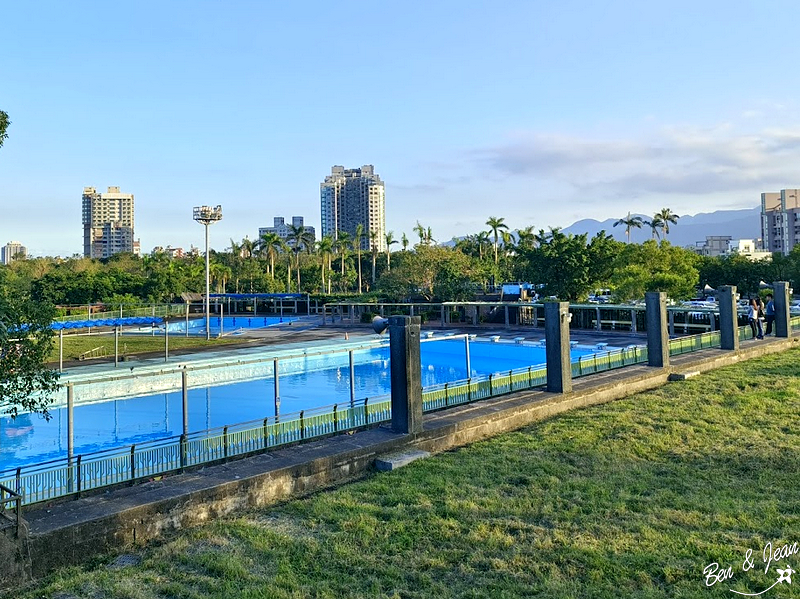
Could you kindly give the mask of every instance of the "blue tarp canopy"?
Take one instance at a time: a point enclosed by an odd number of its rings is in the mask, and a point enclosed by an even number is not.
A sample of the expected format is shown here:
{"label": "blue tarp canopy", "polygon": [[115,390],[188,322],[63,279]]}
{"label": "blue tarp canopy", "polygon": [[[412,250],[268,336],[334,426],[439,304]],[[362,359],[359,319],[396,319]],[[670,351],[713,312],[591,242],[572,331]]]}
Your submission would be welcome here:
{"label": "blue tarp canopy", "polygon": [[129,317],[101,319],[90,319],[75,321],[63,321],[53,322],[50,327],[55,330],[70,329],[78,329],[98,327],[106,327],[159,324],[163,322],[163,318],[159,317],[144,316],[142,317]]}
{"label": "blue tarp canopy", "polygon": [[212,293],[208,296],[212,298],[231,299],[235,300],[254,299],[306,299],[308,294],[300,293],[234,293],[216,294]]}

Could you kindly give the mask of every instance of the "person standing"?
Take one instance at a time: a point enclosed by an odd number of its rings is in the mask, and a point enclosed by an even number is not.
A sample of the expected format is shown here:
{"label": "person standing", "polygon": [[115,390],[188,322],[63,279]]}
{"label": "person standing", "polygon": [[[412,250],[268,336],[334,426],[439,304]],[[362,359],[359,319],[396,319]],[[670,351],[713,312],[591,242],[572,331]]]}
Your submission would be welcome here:
{"label": "person standing", "polygon": [[766,301],[765,314],[766,328],[765,335],[769,336],[772,334],[773,324],[775,320],[775,308],[772,294],[767,294],[765,297]]}
{"label": "person standing", "polygon": [[749,305],[748,322],[751,328],[754,339],[763,339],[763,334],[761,324],[759,317],[759,303],[756,298],[752,298]]}

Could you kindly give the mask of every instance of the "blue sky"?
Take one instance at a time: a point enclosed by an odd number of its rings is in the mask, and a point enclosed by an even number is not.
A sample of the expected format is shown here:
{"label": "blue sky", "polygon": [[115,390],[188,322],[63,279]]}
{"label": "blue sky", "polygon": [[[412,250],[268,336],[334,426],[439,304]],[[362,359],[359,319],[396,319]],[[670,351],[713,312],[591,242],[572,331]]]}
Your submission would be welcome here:
{"label": "blue sky", "polygon": [[335,163],[350,168],[372,163],[386,183],[387,229],[412,237],[417,219],[441,241],[480,230],[489,216],[504,217],[511,228],[565,226],[581,218],[621,217],[629,211],[648,214],[667,206],[680,215],[756,206],[761,191],[800,186],[800,125],[796,73],[800,50],[789,25],[800,21],[800,4],[793,2],[440,1],[436,2],[175,2],[19,2],[6,5],[0,52],[0,108],[10,115],[9,138],[0,151],[0,244],[19,239],[35,255],[69,255],[82,251],[80,198],[83,186],[118,186],[136,196],[136,234],[146,252],[156,245],[203,245],[202,227],[191,220],[192,205],[223,204],[224,220],[212,228],[212,246],[221,249],[271,223],[273,216],[305,215],[308,224],[319,226],[319,184]]}

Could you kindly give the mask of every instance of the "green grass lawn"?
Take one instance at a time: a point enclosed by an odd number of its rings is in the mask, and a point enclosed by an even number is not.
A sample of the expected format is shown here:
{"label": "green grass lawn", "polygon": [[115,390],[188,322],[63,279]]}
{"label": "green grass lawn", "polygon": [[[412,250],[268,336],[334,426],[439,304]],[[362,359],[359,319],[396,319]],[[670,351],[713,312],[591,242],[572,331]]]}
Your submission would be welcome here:
{"label": "green grass lawn", "polygon": [[[409,598],[598,597],[679,598],[738,597],[728,589],[759,593],[777,580],[776,568],[800,568],[800,554],[773,564],[765,575],[761,552],[768,541],[775,547],[800,541],[800,351],[792,351],[731,367],[606,405],[576,411],[497,438],[423,460],[393,473],[375,473],[339,488],[186,531],[164,543],[141,550],[142,565],[108,570],[109,556],[89,567],[64,569],[14,597],[38,597],[193,598],[229,598],[380,597]],[[732,568],[734,578],[706,588],[702,569],[713,561]],[[780,584],[761,597],[800,597],[800,573]],[[746,573],[741,570],[747,549],[752,549],[755,567]]]}
{"label": "green grass lawn", "polygon": [[[113,334],[104,334],[100,335],[64,335],[63,352],[64,360],[76,360],[81,353],[100,347],[104,347],[106,355],[114,358],[115,342]],[[163,352],[165,341],[163,336],[134,335],[122,335],[119,339],[119,355],[135,355],[151,352]],[[241,337],[228,337],[214,338],[208,341],[204,338],[171,335],[169,339],[169,350],[213,348],[226,344],[235,343],[242,343],[247,341]],[[59,359],[59,339],[56,334],[49,358],[50,363],[57,363]]]}

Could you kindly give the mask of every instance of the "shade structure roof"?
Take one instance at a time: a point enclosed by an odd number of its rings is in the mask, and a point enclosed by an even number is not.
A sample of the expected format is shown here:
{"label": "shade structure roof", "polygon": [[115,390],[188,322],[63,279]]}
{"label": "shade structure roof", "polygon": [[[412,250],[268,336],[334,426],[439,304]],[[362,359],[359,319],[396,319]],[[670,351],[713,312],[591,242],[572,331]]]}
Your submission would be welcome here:
{"label": "shade structure roof", "polygon": [[163,318],[159,317],[145,316],[140,317],[106,318],[91,319],[71,321],[59,321],[51,323],[51,328],[55,330],[70,329],[78,329],[100,327],[106,327],[142,325],[148,325],[159,324],[163,322]]}

